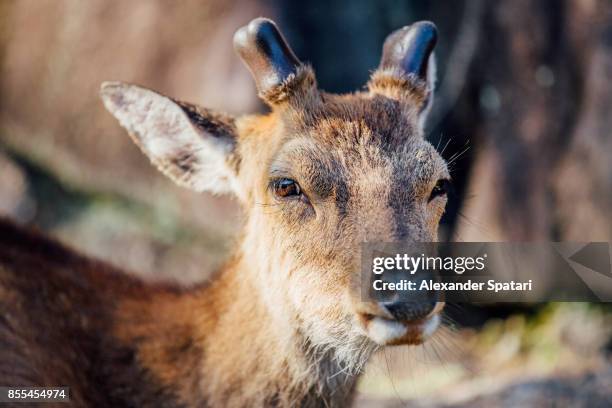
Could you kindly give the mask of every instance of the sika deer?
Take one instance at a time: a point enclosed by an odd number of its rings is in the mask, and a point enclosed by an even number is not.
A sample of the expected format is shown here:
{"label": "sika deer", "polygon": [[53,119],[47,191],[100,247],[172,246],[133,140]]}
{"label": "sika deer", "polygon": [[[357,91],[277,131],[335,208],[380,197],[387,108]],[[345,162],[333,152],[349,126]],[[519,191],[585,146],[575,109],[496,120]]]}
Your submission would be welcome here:
{"label": "sika deer", "polygon": [[376,347],[392,344],[420,344],[438,327],[442,303],[432,298],[419,303],[381,304],[361,299],[359,288],[359,243],[366,241],[436,241],[438,224],[445,207],[446,163],[423,137],[422,125],[432,100],[431,56],[437,33],[432,23],[420,22],[394,32],[386,40],[379,68],[373,73],[366,91],[337,96],[318,90],[312,68],[299,62],[271,20],[257,19],[235,33],[235,48],[254,76],[260,96],[271,108],[271,113],[235,118],[163,96],[138,86],[115,82],[102,85],[101,95],[105,105],[157,168],[177,183],[194,190],[236,194],[248,214],[242,240],[233,258],[211,282],[188,289],[142,282],[104,264],[85,258],[46,238],[0,222],[0,385],[70,386],[72,401],[77,406],[142,407],[215,406],[345,406],[351,401],[358,375]]}

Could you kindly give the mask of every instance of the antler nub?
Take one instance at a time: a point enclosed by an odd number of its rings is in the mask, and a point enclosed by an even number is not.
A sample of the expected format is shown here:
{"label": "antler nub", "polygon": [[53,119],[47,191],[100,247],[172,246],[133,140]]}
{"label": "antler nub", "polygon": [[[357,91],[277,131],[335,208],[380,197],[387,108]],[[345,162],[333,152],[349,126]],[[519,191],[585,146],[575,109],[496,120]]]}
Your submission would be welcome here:
{"label": "antler nub", "polygon": [[426,21],[421,21],[397,30],[388,36],[384,43],[382,56],[379,66],[372,76],[368,85],[371,92],[384,95],[396,99],[410,98],[424,107],[428,107],[433,86],[433,78],[430,60],[437,41],[437,29],[433,23]]}
{"label": "antler nub", "polygon": [[420,79],[426,80],[427,76],[428,62],[430,56],[437,42],[437,29],[433,23],[426,21],[422,21],[402,28],[389,35],[384,44],[383,49],[383,53],[379,67],[379,69],[398,68],[402,70],[404,74],[413,75]]}
{"label": "antler nub", "polygon": [[[263,98],[272,103],[278,102],[277,98],[287,97],[286,92],[277,89],[298,75],[303,66],[290,48],[274,22],[265,18],[257,18],[238,30],[234,36],[234,48],[244,61],[254,77],[258,91]],[[274,94],[280,93],[283,97]]]}

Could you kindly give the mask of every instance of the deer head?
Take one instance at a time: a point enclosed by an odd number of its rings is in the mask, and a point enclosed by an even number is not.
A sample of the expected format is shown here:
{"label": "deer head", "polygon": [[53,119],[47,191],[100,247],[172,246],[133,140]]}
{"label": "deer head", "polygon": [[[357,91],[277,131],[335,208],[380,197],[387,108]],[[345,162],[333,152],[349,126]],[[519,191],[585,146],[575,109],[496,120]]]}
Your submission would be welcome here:
{"label": "deer head", "polygon": [[423,125],[433,94],[432,51],[436,41],[436,27],[430,22],[419,22],[392,33],[385,42],[380,66],[372,75],[365,91],[344,95],[331,94],[318,90],[313,69],[298,60],[273,22],[259,17],[236,32],[233,45],[254,77],[259,95],[271,108],[269,114],[233,117],[175,100],[138,86],[114,82],[102,84],[101,95],[105,105],[157,168],[180,185],[199,191],[236,194],[248,215],[240,251],[241,279],[248,280],[256,289],[252,301],[263,301],[281,332],[299,334],[308,344],[333,350],[341,360],[352,361],[356,344],[400,344],[421,342],[436,329],[441,303],[428,298],[416,306],[382,304],[362,299],[359,288],[361,242],[436,241],[438,225],[446,204],[445,190],[449,174],[444,160],[424,138]]}

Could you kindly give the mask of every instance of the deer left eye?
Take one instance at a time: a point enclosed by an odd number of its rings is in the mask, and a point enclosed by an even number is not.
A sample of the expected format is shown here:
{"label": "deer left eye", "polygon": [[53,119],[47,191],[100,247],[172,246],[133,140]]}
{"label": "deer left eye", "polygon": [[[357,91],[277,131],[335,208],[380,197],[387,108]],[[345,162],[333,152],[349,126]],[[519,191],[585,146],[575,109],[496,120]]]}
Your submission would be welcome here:
{"label": "deer left eye", "polygon": [[439,179],[430,194],[428,201],[429,202],[438,197],[447,195],[450,192],[451,188],[451,184],[449,180],[447,179]]}
{"label": "deer left eye", "polygon": [[299,184],[295,181],[291,179],[285,178],[281,178],[283,179],[278,179],[274,181],[272,186],[274,192],[278,197],[287,198],[287,197],[300,196],[302,193]]}

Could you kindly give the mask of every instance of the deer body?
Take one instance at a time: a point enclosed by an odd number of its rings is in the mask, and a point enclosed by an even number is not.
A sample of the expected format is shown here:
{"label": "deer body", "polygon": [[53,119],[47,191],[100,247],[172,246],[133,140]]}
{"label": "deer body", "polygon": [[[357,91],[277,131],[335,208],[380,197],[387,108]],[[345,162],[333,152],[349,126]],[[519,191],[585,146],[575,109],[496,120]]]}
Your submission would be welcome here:
{"label": "deer body", "polygon": [[333,95],[318,91],[312,70],[298,62],[271,20],[257,19],[237,32],[234,45],[255,77],[259,93],[272,109],[269,114],[234,118],[171,99],[141,87],[119,83],[103,84],[101,94],[106,106],[157,168],[177,182],[196,191],[233,192],[245,207],[247,219],[241,244],[230,262],[208,283],[189,288],[142,282],[107,265],[85,258],[46,238],[0,221],[0,345],[0,384],[18,386],[69,385],[76,406],[345,406],[350,402],[359,373],[376,347],[392,344],[420,344],[437,328],[442,303],[435,298],[421,299],[410,304],[393,304],[362,300],[359,291],[359,243],[366,241],[435,241],[438,223],[446,202],[444,187],[448,174],[444,161],[422,137],[422,124],[431,100],[431,70],[427,69],[435,40],[435,30],[430,23],[419,23],[394,32],[386,41],[381,64],[370,80],[368,91],[347,95]]}

